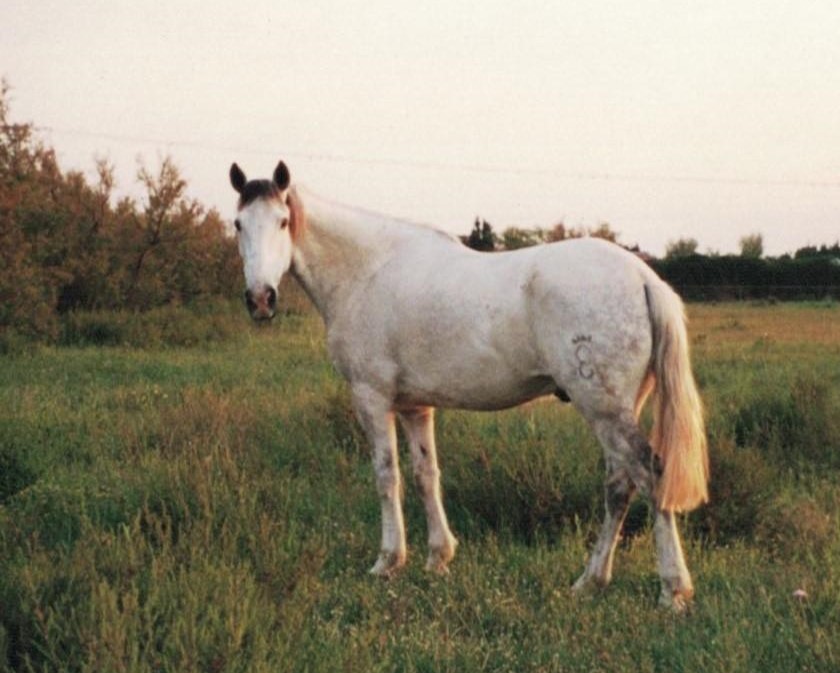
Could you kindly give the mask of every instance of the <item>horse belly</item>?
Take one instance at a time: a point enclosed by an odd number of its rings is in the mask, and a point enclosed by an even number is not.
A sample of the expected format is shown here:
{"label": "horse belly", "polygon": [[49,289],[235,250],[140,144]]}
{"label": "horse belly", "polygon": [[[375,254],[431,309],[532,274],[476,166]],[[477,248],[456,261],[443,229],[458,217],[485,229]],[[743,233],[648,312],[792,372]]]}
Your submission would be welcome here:
{"label": "horse belly", "polygon": [[556,385],[551,377],[544,375],[531,365],[531,358],[524,353],[506,357],[489,349],[477,349],[470,352],[445,353],[430,351],[427,356],[408,359],[402,362],[399,371],[396,400],[398,404],[419,405],[476,410],[497,410],[511,407],[555,391]]}
{"label": "horse belly", "polygon": [[536,377],[526,381],[507,382],[501,381],[468,381],[462,380],[456,385],[409,385],[400,389],[396,395],[395,404],[398,408],[425,406],[482,411],[492,411],[510,408],[539,397],[554,393],[557,387],[550,377]]}

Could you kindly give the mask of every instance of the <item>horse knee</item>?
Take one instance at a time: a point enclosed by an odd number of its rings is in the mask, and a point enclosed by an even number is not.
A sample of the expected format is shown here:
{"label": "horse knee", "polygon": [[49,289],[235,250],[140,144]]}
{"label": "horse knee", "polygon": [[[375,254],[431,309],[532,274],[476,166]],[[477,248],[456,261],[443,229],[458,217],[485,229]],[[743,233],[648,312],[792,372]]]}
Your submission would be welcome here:
{"label": "horse knee", "polygon": [[394,498],[399,495],[400,487],[400,476],[399,471],[391,459],[375,464],[375,478],[377,491],[382,498]]}
{"label": "horse knee", "polygon": [[435,493],[439,484],[440,476],[440,471],[437,467],[431,466],[422,461],[414,464],[414,479],[415,485],[420,496],[424,498]]}

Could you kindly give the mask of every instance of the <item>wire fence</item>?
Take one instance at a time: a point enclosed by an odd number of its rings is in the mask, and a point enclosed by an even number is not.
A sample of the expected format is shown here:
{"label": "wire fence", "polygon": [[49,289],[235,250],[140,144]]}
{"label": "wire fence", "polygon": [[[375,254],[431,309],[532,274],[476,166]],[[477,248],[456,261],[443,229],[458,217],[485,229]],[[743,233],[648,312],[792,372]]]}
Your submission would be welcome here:
{"label": "wire fence", "polygon": [[[571,171],[566,167],[538,166],[422,160],[402,157],[364,156],[327,152],[309,152],[286,148],[284,156],[318,162],[339,163],[420,169],[443,169],[477,173],[495,173],[515,175],[549,175],[570,180],[615,182],[684,183],[762,187],[780,187],[818,189],[840,189],[840,179],[810,179],[762,178],[738,176],[678,175],[601,171]],[[58,135],[96,138],[131,145],[149,145],[168,148],[188,148],[232,153],[277,155],[276,148],[272,149],[237,146],[187,139],[178,139],[106,132],[107,131],[32,125],[33,130]]]}
{"label": "wire fence", "polygon": [[708,285],[671,283],[673,286],[686,301],[728,301],[759,300],[798,301],[817,301],[826,300],[835,301],[840,300],[840,285],[753,285],[719,284]]}

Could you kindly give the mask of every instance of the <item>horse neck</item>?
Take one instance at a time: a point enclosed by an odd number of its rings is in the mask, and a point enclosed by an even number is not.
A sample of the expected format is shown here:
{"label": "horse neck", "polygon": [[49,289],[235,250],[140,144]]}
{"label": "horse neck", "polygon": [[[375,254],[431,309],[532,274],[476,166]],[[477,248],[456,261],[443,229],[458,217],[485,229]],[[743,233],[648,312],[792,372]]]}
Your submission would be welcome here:
{"label": "horse neck", "polygon": [[306,224],[295,246],[291,271],[327,322],[336,312],[344,297],[349,295],[385,261],[400,231],[393,222],[384,217],[326,202],[307,193],[303,194]]}

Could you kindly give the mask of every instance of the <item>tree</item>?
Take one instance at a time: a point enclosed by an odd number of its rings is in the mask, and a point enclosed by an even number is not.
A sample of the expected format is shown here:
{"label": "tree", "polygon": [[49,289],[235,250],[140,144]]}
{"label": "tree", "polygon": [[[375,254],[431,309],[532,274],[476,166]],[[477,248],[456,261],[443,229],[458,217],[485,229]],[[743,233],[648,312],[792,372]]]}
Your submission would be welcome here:
{"label": "tree", "polygon": [[141,166],[137,177],[147,192],[141,206],[126,197],[112,206],[113,168],[104,160],[96,161],[97,181],[90,183],[80,171],[61,172],[53,150],[45,146],[35,137],[33,124],[14,123],[9,119],[8,84],[0,79],[0,342],[7,333],[52,337],[58,332],[58,314],[76,309],[149,308],[171,302],[187,301],[199,295],[230,294],[231,279],[238,277],[240,265],[234,240],[226,233],[223,218],[186,196],[186,184],[171,158],[166,158],[155,173]]}
{"label": "tree", "polygon": [[763,236],[759,233],[754,233],[741,238],[739,242],[742,257],[750,259],[760,259],[763,255]]}
{"label": "tree", "polygon": [[45,241],[40,225],[46,222],[38,205],[48,198],[50,192],[45,180],[40,179],[42,173],[52,175],[53,155],[34,140],[32,124],[12,123],[9,117],[8,94],[10,88],[6,80],[0,80],[0,270],[0,336],[13,331],[31,335],[53,335],[58,327],[54,314],[55,296],[52,272],[38,261],[44,256]]}
{"label": "tree", "polygon": [[513,250],[536,245],[545,241],[545,230],[536,228],[530,229],[515,227],[509,227],[502,232],[502,244],[505,250]]}
{"label": "tree", "polygon": [[185,203],[184,195],[186,184],[170,157],[165,157],[156,175],[141,164],[138,173],[138,179],[146,190],[146,201],[143,211],[130,218],[131,224],[127,241],[131,258],[128,285],[126,289],[126,300],[134,306],[146,308],[166,301],[167,287],[164,254],[153,254],[160,248],[169,248],[179,236],[184,213],[190,219],[195,216],[196,205]]}
{"label": "tree", "polygon": [[493,230],[491,225],[485,220],[482,221],[481,238],[482,249],[488,251],[492,251],[496,249],[497,243],[497,237]]}
{"label": "tree", "polygon": [[491,251],[495,250],[497,242],[497,238],[490,224],[485,220],[481,220],[476,216],[473,228],[469,236],[461,239],[470,248],[481,251]]}
{"label": "tree", "polygon": [[476,250],[482,250],[482,237],[481,224],[479,218],[476,217],[473,228],[470,234],[464,242],[469,247]]}
{"label": "tree", "polygon": [[669,241],[666,247],[665,258],[669,259],[687,257],[697,254],[698,242],[695,238],[681,238],[674,241]]}
{"label": "tree", "polygon": [[832,259],[840,259],[840,242],[836,242],[831,246],[823,244],[818,247],[811,245],[797,249],[794,254],[794,259],[805,259],[819,257],[826,257]]}
{"label": "tree", "polygon": [[564,222],[560,221],[547,231],[544,238],[545,242],[556,242],[565,240],[569,236],[569,232],[565,226]]}
{"label": "tree", "polygon": [[590,237],[599,238],[616,243],[619,237],[619,233],[612,229],[611,225],[607,222],[603,222],[594,228],[590,228],[582,227],[578,228],[572,227],[567,227],[564,222],[560,221],[550,229],[546,230],[539,229],[539,242],[554,242],[577,238]]}
{"label": "tree", "polygon": [[599,238],[615,243],[618,239],[619,233],[613,230],[608,222],[603,222],[594,229],[590,229],[587,234],[592,237]]}

